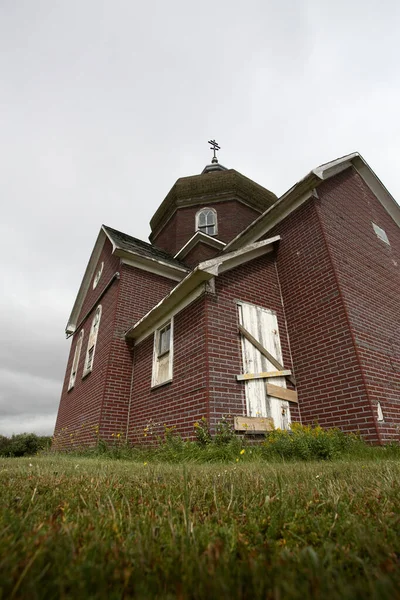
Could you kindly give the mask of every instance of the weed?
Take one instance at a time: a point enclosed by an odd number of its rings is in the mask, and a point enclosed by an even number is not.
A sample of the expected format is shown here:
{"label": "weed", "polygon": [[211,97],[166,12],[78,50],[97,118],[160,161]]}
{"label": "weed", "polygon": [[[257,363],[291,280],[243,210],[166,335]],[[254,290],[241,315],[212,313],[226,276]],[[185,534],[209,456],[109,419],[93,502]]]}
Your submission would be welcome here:
{"label": "weed", "polygon": [[204,416],[203,416],[200,421],[195,422],[193,426],[195,431],[196,440],[200,446],[206,446],[212,442],[212,438],[209,429],[208,423]]}

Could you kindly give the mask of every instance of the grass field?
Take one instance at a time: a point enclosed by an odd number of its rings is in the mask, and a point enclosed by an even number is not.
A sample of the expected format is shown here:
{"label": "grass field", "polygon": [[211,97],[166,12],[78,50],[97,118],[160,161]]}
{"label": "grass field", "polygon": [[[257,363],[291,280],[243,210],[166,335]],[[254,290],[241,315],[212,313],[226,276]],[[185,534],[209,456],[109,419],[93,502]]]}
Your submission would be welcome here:
{"label": "grass field", "polygon": [[57,598],[194,598],[252,598],[326,598],[381,598],[391,600],[400,597],[400,464],[398,460],[270,463],[245,461],[245,456],[230,464],[165,464],[56,456],[0,459],[0,598],[48,599]]}

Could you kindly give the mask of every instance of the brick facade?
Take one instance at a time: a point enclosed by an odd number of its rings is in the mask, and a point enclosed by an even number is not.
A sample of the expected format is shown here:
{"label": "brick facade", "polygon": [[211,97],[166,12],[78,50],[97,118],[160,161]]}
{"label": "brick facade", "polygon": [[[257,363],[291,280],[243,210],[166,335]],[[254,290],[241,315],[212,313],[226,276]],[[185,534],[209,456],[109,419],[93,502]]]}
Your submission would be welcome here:
{"label": "brick facade", "polygon": [[205,298],[201,297],[174,317],[173,346],[174,350],[172,382],[151,389],[154,335],[150,336],[135,347],[134,373],[130,406],[129,432],[128,439],[135,443],[151,442],[164,431],[164,426],[171,427],[176,426],[178,431],[185,436],[193,435],[193,424],[208,413],[208,403],[207,382],[208,364],[206,348]]}
{"label": "brick facade", "polygon": [[200,262],[208,260],[215,257],[220,252],[216,249],[207,244],[202,242],[198,242],[188,253],[184,258],[185,262],[189,267],[193,268],[199,264]]}
{"label": "brick facade", "polygon": [[378,441],[375,423],[370,412],[366,390],[352,339],[348,320],[337,280],[333,271],[328,247],[323,232],[313,198],[293,213],[279,225],[273,233],[279,233],[281,237],[277,259],[278,271],[287,322],[302,421],[311,424],[316,421],[323,427],[337,426],[347,431],[360,431],[368,440]]}
{"label": "brick facade", "polygon": [[[351,168],[322,185],[319,190],[320,199],[316,204],[322,227],[329,249],[331,261],[341,293],[351,331],[351,335],[368,395],[369,407],[376,424],[379,437],[382,442],[398,439],[400,422],[400,320],[399,308],[400,288],[400,243],[399,228],[357,172]],[[374,231],[372,222],[386,231],[390,245],[379,239]],[[377,422],[377,404],[379,400],[385,422]]]}
{"label": "brick facade", "polygon": [[[80,320],[86,315],[82,324],[73,336],[55,429],[55,439],[59,446],[87,444],[94,444],[98,436],[106,440],[119,433],[126,434],[130,387],[132,372],[132,356],[131,347],[125,342],[124,333],[133,323],[145,314],[175,286],[175,281],[124,264],[117,258],[111,255],[112,246],[107,239],[99,260],[99,265],[104,262],[103,274],[94,291],[91,286],[81,308]],[[102,311],[92,372],[83,379],[82,376],[90,329],[95,309],[100,303],[102,307]],[[84,331],[84,336],[74,389],[68,391],[68,386],[76,344],[82,327]],[[115,279],[100,300],[96,302],[116,272],[119,272],[119,279]],[[133,288],[137,293],[132,294]]]}
{"label": "brick facade", "polygon": [[[101,409],[106,381],[106,376],[113,336],[113,326],[117,303],[118,291],[120,283],[118,279],[114,279],[107,291],[104,293],[105,288],[119,268],[119,259],[111,255],[112,247],[110,242],[106,239],[95,273],[97,272],[102,262],[104,262],[103,272],[98,284],[94,290],[91,283],[78,318],[78,327],[72,338],[71,347],[62,392],[54,436],[56,444],[60,447],[70,446],[74,447],[83,444],[95,444],[101,423]],[[95,310],[100,303],[102,307],[102,312],[98,334],[92,372],[83,379],[82,376],[91,325]],[[82,327],[85,330],[74,389],[68,391],[68,387],[76,345]],[[98,301],[99,297],[103,292],[104,296]],[[83,318],[83,324],[79,325]]]}
{"label": "brick facade", "polygon": [[132,381],[133,346],[125,341],[125,333],[131,325],[142,317],[174,287],[176,282],[158,275],[126,265],[121,265],[121,276],[117,308],[114,316],[113,335],[111,346],[103,400],[100,432],[103,439],[110,439],[113,433],[126,435],[130,393]]}
{"label": "brick facade", "polygon": [[[237,301],[251,303],[274,311],[277,316],[284,365],[295,373],[299,404],[290,405],[291,420],[359,432],[372,443],[384,443],[399,438],[400,414],[400,320],[398,306],[400,291],[400,230],[355,169],[350,168],[320,183],[317,192],[263,237],[279,235],[281,239],[273,252],[248,261],[215,277],[215,286],[174,316],[173,381],[151,388],[154,333],[135,345],[125,339],[125,332],[164,298],[177,284],[176,280],[125,264],[112,253],[112,244],[106,239],[95,272],[104,261],[103,273],[94,291],[91,282],[81,307],[77,329],[72,340],[55,432],[60,447],[95,443],[98,435],[109,442],[117,434],[133,443],[150,443],[168,427],[175,427],[185,437],[194,436],[193,423],[205,415],[212,431],[223,416],[245,414],[245,383],[235,379],[243,370],[239,331]],[[195,233],[195,213],[202,205],[179,207],[154,238],[153,243],[174,255]],[[222,202],[205,202],[205,206],[216,209],[218,217],[218,239],[228,243],[260,214],[256,209],[226,197]],[[103,306],[92,373],[82,379],[83,368],[94,311],[99,303]],[[190,268],[217,255],[218,251],[200,241],[184,258]],[[77,339],[83,327],[84,336],[75,385],[68,393],[68,385]],[[372,222],[386,231],[390,245],[379,239],[373,229]],[[378,401],[385,421],[378,421]]]}
{"label": "brick facade", "polygon": [[[243,372],[241,344],[238,329],[238,312],[237,301],[248,302],[275,311],[277,316],[284,366],[291,369],[292,363],[289,348],[284,311],[281,300],[274,256],[269,254],[238,267],[216,278],[216,294],[207,296],[208,341],[210,366],[209,379],[210,401],[210,424],[212,428],[225,414],[246,415],[245,396],[245,382],[235,380],[237,375]],[[301,420],[297,406],[293,405],[291,409],[291,418],[295,421]]]}
{"label": "brick facade", "polygon": [[[169,252],[174,255],[186,244],[196,231],[195,222],[196,213],[203,207],[200,205],[179,208],[161,230],[154,236],[153,243],[157,246]],[[236,200],[224,200],[226,201],[215,203],[206,203],[207,207],[215,209],[217,213],[218,223],[218,233],[215,237],[223,242],[227,243],[238,234],[257,217],[260,213],[253,208]]]}

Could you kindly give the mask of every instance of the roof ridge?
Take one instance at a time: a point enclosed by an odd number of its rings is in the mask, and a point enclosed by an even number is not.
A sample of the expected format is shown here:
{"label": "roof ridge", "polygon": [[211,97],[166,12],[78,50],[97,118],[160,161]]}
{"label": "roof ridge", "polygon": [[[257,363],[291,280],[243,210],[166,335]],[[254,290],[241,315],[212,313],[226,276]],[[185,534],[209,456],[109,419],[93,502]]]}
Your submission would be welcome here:
{"label": "roof ridge", "polygon": [[160,258],[187,269],[189,267],[182,261],[175,258],[172,254],[165,250],[150,242],[145,241],[111,227],[103,224],[102,227],[111,237],[115,238],[114,242],[118,244],[117,242],[139,246],[136,250],[140,252],[140,248],[141,248],[151,254],[156,258],[156,254]]}

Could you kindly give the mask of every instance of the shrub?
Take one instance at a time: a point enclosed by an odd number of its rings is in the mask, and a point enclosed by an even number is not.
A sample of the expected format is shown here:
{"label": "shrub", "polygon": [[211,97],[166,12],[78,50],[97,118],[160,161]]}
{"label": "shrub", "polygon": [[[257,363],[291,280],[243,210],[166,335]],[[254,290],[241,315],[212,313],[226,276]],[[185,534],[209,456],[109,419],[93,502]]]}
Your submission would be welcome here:
{"label": "shrub", "polygon": [[38,452],[49,448],[51,444],[51,438],[47,436],[38,436],[33,433],[23,433],[21,434],[14,435],[10,438],[0,436],[0,456],[12,457],[31,456],[37,454]]}
{"label": "shrub", "polygon": [[352,450],[361,447],[366,448],[366,445],[360,438],[353,434],[346,434],[340,430],[336,429],[324,429],[318,425],[314,427],[308,426],[304,426],[298,423],[293,423],[290,430],[284,430],[276,429],[268,433],[266,441],[264,443],[263,453],[265,457],[280,457],[285,459],[316,460],[330,460]]}

